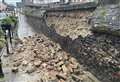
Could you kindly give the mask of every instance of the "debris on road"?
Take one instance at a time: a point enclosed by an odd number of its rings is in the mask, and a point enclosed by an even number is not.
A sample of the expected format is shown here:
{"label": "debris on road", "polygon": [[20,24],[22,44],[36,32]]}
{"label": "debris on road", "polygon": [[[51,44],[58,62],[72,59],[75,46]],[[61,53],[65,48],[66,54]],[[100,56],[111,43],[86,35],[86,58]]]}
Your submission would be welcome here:
{"label": "debris on road", "polygon": [[[40,73],[42,75],[41,73],[43,73],[43,76],[39,76],[42,78],[39,80],[44,80],[39,82],[44,82],[46,79],[52,81],[54,80],[54,82],[81,82],[82,79],[84,82],[84,78],[83,79],[84,71],[85,71],[83,67],[78,63],[76,59],[72,57],[69,53],[67,53],[61,49],[60,45],[53,42],[43,35],[36,35],[28,38],[26,38],[24,39],[22,44],[19,45],[16,49],[13,55],[12,55],[14,60],[13,61],[13,72],[18,72],[22,72],[30,74],[35,73]],[[17,70],[16,68],[18,68],[18,71]],[[88,80],[90,80],[89,77]],[[85,82],[89,82],[87,81],[85,81]],[[77,77],[74,77],[75,76]]]}

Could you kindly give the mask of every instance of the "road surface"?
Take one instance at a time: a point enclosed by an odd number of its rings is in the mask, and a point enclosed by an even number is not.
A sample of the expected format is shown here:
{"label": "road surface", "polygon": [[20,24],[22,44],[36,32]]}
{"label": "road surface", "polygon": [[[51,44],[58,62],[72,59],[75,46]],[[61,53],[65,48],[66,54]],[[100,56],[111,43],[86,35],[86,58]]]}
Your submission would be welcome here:
{"label": "road surface", "polygon": [[[38,75],[33,74],[31,75],[24,73],[15,74],[11,72],[11,64],[13,64],[9,61],[12,60],[11,56],[9,55],[8,57],[4,57],[7,53],[6,52],[6,48],[3,52],[2,60],[3,64],[3,70],[5,75],[5,79],[4,77],[5,81],[0,81],[1,82],[35,82],[36,79],[39,78]],[[18,20],[19,18],[18,27],[18,36],[21,40],[25,37],[31,36],[35,34],[35,33],[32,29],[30,25],[26,22],[26,17],[23,15],[19,15]]]}

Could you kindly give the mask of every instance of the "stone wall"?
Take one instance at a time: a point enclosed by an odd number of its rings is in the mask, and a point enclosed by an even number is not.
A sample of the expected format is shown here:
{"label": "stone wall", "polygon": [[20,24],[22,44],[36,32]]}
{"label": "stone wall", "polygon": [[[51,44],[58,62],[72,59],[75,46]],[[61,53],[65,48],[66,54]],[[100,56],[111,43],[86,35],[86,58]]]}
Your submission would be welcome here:
{"label": "stone wall", "polygon": [[89,21],[88,21],[90,14],[91,16],[91,11],[81,11],[83,12],[77,11],[73,11],[75,12],[60,12],[48,13],[47,22],[48,26],[51,27],[49,26],[53,25],[57,33],[61,35],[62,36],[67,37],[65,36],[70,36],[70,38],[74,39],[78,37],[80,35],[84,37],[85,37],[90,34],[91,34],[90,29],[91,28],[88,24]]}
{"label": "stone wall", "polygon": [[93,28],[92,29],[93,31],[102,33],[106,33],[118,36],[120,36],[120,11],[119,13],[120,9],[120,6],[118,5],[107,5],[109,6],[99,7],[97,8],[94,13],[92,17],[91,22]]}

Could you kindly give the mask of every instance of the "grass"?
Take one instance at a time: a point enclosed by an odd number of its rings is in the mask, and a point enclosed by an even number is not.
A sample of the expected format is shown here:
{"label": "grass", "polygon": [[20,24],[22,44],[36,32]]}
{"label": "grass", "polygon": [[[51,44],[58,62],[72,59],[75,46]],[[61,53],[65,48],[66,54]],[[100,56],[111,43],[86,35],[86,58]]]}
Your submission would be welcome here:
{"label": "grass", "polygon": [[1,24],[15,24],[17,21],[17,17],[13,16],[9,16],[5,18],[6,19],[1,20]]}
{"label": "grass", "polygon": [[1,28],[0,30],[0,48],[2,48],[3,47],[5,43],[4,34]]}
{"label": "grass", "polygon": [[5,82],[5,80],[4,76],[0,76],[0,82]]}

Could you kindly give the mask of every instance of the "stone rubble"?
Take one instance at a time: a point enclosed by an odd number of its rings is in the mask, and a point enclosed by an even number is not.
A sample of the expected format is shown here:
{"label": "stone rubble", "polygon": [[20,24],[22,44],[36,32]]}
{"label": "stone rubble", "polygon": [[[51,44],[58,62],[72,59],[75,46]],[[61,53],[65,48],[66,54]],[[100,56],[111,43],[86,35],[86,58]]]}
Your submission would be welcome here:
{"label": "stone rubble", "polygon": [[[12,57],[14,60],[12,61],[13,67],[12,72],[17,73],[17,72],[21,72],[30,74],[35,73],[40,73],[41,76],[40,77],[38,82],[71,82],[81,82],[81,81],[85,82],[89,82],[90,80],[86,75],[86,77],[82,77],[85,76],[84,73],[85,71],[83,67],[78,63],[76,59],[71,56],[67,53],[62,50],[59,44],[57,44],[51,41],[46,37],[43,35],[34,35],[34,36],[27,38],[25,38],[21,44],[15,50],[14,55],[13,53]],[[84,78],[88,78],[88,81],[83,81],[86,79]]]}
{"label": "stone rubble", "polygon": [[[66,50],[73,54],[69,54],[62,50],[64,45],[60,47],[60,45],[53,42],[43,35],[37,35],[27,38],[26,37],[20,46],[16,49],[13,55],[13,70],[18,70],[18,72],[24,72],[29,74],[36,73],[40,73],[40,82],[99,82],[94,76],[86,72],[83,67],[79,64],[81,64],[85,66],[88,70],[92,71],[102,82],[120,82],[120,38],[118,37],[113,36],[104,34],[97,34],[91,33],[90,28],[91,27],[87,24],[88,22],[87,17],[78,18],[65,17],[61,18],[63,17],[58,18],[53,16],[54,17],[49,17],[47,18],[48,26],[54,27],[56,31],[59,35],[64,36],[64,38],[69,41],[65,41],[68,49]],[[75,55],[73,56],[77,58],[76,59],[71,56]],[[92,78],[94,81],[89,80]],[[67,37],[68,35],[68,39],[66,39]]]}
{"label": "stone rubble", "polygon": [[[99,34],[95,34],[84,38],[80,36],[72,42],[70,41],[71,43],[69,44],[72,44],[70,50],[71,52],[75,52],[77,57],[76,57],[81,63],[82,64],[86,65],[89,69],[89,70],[93,70],[96,76],[97,75],[100,79],[105,80],[103,82],[105,82],[106,79],[107,80],[109,80],[109,82],[114,82],[113,80],[113,77],[115,80],[114,76],[115,77],[119,78],[119,79],[115,81],[115,82],[119,82],[120,80],[120,73],[119,74],[120,70],[120,38],[118,37],[107,35],[101,34],[103,35]],[[114,74],[115,73],[117,74]]]}
{"label": "stone rubble", "polygon": [[[101,33],[94,33],[91,31],[91,27],[88,23],[91,21],[88,21],[88,17],[89,15],[85,13],[85,14],[82,15],[81,18],[77,17],[77,19],[74,15],[74,17],[69,17],[65,16],[60,18],[57,18],[60,16],[52,15],[54,16],[49,16],[47,19],[48,26],[53,26],[57,33],[66,39],[64,44],[68,46],[64,47],[64,45],[61,46],[64,48],[68,51],[73,54],[76,59],[83,65],[95,74],[98,78],[104,82],[120,82],[120,46],[120,37],[114,36],[107,34]],[[86,21],[83,21],[84,17]],[[85,30],[85,32],[82,31]],[[80,29],[81,28],[83,29]]]}
{"label": "stone rubble", "polygon": [[77,12],[77,14],[71,13],[73,14],[69,13],[63,13],[66,15],[62,17],[61,16],[53,15],[56,14],[60,15],[57,13],[53,13],[51,14],[50,12],[50,16],[48,13],[48,16],[46,20],[49,27],[55,28],[55,29],[59,35],[60,34],[62,36],[66,37],[67,36],[71,36],[69,37],[73,39],[77,38],[79,35],[83,35],[81,36],[85,37],[89,34],[91,34],[91,31],[88,30],[92,28],[87,24],[89,22],[88,19],[91,14],[91,12]]}

